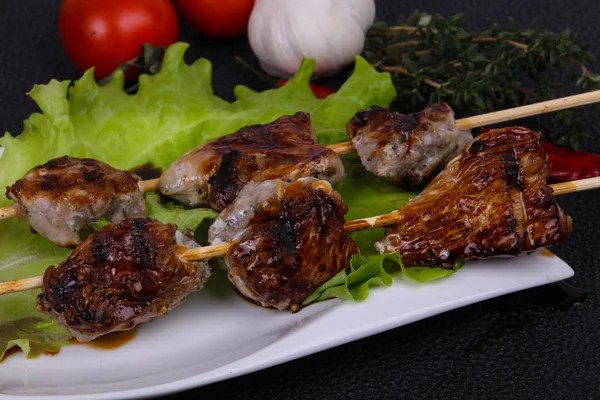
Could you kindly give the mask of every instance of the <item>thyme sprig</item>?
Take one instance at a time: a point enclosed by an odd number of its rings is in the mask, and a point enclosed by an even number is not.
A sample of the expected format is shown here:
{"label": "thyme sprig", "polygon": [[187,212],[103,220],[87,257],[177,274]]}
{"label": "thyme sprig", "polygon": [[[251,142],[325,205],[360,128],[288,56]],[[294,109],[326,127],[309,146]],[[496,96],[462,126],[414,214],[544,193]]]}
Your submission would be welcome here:
{"label": "thyme sprig", "polygon": [[[505,31],[496,24],[482,32],[468,32],[462,28],[460,15],[449,18],[417,12],[407,18],[401,17],[394,27],[381,22],[374,24],[367,36],[364,55],[377,70],[390,72],[399,95],[392,106],[402,112],[412,112],[434,102],[448,102],[459,118],[556,98],[558,89],[564,87],[564,79],[560,74],[569,76],[571,91],[581,92],[600,89],[600,75],[592,73],[587,67],[593,60],[592,54],[588,51],[589,45],[578,45],[576,35],[568,29],[558,34],[542,29],[535,21],[526,29],[518,29],[513,20]],[[589,136],[582,128],[574,109],[553,114],[554,122],[549,137],[559,144],[578,148],[582,140]]]}

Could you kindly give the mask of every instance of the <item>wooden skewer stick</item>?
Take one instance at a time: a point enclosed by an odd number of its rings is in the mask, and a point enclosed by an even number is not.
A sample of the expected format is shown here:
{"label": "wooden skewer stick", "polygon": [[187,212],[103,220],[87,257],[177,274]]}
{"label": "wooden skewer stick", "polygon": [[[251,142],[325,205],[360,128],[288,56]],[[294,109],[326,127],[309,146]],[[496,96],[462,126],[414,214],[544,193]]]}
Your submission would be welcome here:
{"label": "wooden skewer stick", "polygon": [[[600,90],[580,94],[523,106],[494,112],[457,120],[456,122],[458,129],[469,129],[506,121],[547,113],[594,103],[600,102]],[[351,141],[326,146],[340,155],[351,153],[355,151]],[[155,191],[158,187],[159,178],[139,182],[140,187],[144,192]],[[12,206],[4,208],[0,208],[0,219],[12,218],[17,216],[16,209]]]}
{"label": "wooden skewer stick", "polygon": [[0,295],[5,294],[16,292],[24,291],[43,287],[43,275],[8,282],[0,283]]}
{"label": "wooden skewer stick", "polygon": [[[528,105],[470,117],[457,120],[456,122],[458,129],[470,129],[507,121],[561,110],[585,105],[600,102],[600,90],[584,93],[532,104]],[[351,141],[330,145],[327,147],[333,150],[339,155],[351,153],[355,151]]]}
{"label": "wooden skewer stick", "polygon": [[157,190],[160,178],[156,178],[154,179],[147,180],[141,181],[139,183],[140,189],[144,192],[148,192]]}
{"label": "wooden skewer stick", "polygon": [[[401,213],[396,211],[391,213],[363,219],[349,221],[344,224],[344,227],[347,232],[352,232],[374,228],[388,226],[400,222]],[[190,249],[179,252],[179,257],[188,261],[199,261],[224,256],[234,243],[232,242],[226,242],[220,244]],[[579,180],[551,185],[555,195],[560,195],[575,192],[590,190],[600,188],[600,177]],[[0,283],[0,295],[33,289],[41,288],[43,285],[43,275],[24,279]]]}
{"label": "wooden skewer stick", "polygon": [[592,190],[600,187],[600,177],[595,177],[591,178],[583,179],[568,182],[564,182],[550,185],[553,190],[554,196],[560,195],[577,192]]}
{"label": "wooden skewer stick", "polygon": [[0,208],[0,219],[5,219],[17,217],[16,207],[12,206],[9,206],[4,208]]}

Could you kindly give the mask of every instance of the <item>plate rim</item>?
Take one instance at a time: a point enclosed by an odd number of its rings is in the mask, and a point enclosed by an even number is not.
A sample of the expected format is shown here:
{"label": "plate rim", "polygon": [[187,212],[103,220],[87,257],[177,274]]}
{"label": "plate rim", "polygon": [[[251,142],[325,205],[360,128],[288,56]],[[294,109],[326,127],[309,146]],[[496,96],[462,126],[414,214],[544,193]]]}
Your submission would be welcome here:
{"label": "plate rim", "polygon": [[[198,388],[214,383],[245,375],[286,363],[306,356],[330,349],[383,332],[400,327],[463,307],[505,295],[571,278],[576,272],[563,260],[556,255],[553,259],[557,261],[557,272],[560,268],[560,275],[548,277],[544,280],[540,279],[537,283],[529,282],[520,285],[500,287],[496,289],[420,308],[411,313],[401,313],[369,324],[365,327],[349,332],[340,333],[320,343],[302,347],[298,350],[293,350],[282,355],[272,354],[264,359],[257,361],[252,359],[253,355],[264,350],[268,351],[277,346],[280,341],[274,342],[250,354],[226,364],[213,369],[214,373],[207,371],[181,379],[156,385],[124,390],[86,394],[48,395],[29,395],[26,391],[16,394],[6,394],[0,393],[0,399],[63,400],[80,399],[84,400],[93,399],[103,400],[126,399],[155,398]],[[342,308],[346,308],[356,303],[335,299],[328,301],[339,302],[327,308],[324,313],[334,312]],[[397,285],[382,290],[394,290],[403,286]],[[377,296],[377,290],[370,295]],[[351,303],[346,306],[342,303]]]}

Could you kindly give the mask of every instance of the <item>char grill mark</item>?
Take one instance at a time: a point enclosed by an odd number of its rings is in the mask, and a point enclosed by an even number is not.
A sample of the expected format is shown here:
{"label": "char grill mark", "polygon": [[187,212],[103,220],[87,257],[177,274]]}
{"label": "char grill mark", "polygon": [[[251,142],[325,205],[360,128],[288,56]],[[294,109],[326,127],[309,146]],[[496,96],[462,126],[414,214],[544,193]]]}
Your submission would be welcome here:
{"label": "char grill mark", "polygon": [[298,239],[298,235],[294,228],[294,222],[290,218],[289,214],[284,212],[279,212],[278,219],[279,223],[275,225],[272,231],[272,235],[274,239],[274,241],[280,244],[285,253],[292,255],[298,254],[296,246]]}
{"label": "char grill mark", "polygon": [[358,112],[347,125],[347,132],[365,168],[375,175],[387,178],[401,186],[412,187],[417,186],[427,181],[451,159],[457,155],[472,138],[469,132],[457,130],[453,112],[447,104],[432,104],[420,112],[407,115],[400,114],[380,107],[374,107]]}
{"label": "char grill mark", "polygon": [[376,244],[380,252],[400,251],[404,265],[431,265],[473,258],[484,258],[502,255],[515,255],[558,243],[566,239],[571,234],[571,220],[557,204],[547,183],[546,155],[542,143],[542,135],[519,126],[489,131],[481,135],[441,172],[423,192],[400,210],[401,218],[399,224],[386,228],[386,237]]}
{"label": "char grill mark", "polygon": [[140,219],[133,220],[131,233],[133,245],[133,260],[137,263],[143,265],[155,265],[156,260],[154,247],[152,246],[151,238],[147,228],[146,220]]}
{"label": "char grill mark", "polygon": [[510,150],[502,154],[502,179],[505,180],[508,187],[515,187],[522,191],[523,189],[523,182],[519,166],[517,162],[515,153],[510,151]]}
{"label": "char grill mark", "polygon": [[50,161],[32,169],[22,178],[6,189],[6,196],[13,200],[19,217],[28,221],[33,232],[38,232],[60,246],[74,246],[81,242],[80,232],[87,230],[90,222],[105,219],[117,223],[125,218],[145,217],[146,211],[144,200],[136,178],[128,172],[115,169],[104,163],[90,159],[81,159],[65,156]]}
{"label": "char grill mark", "polygon": [[[290,182],[303,177],[314,177],[327,180],[333,184],[338,183],[344,176],[344,169],[340,159],[334,151],[316,142],[310,115],[300,112],[290,116],[283,116],[268,124],[243,127],[235,133],[215,139],[185,154],[173,163],[161,177],[159,187],[162,194],[175,199],[188,206],[196,207],[206,204],[216,205],[219,210],[231,202],[232,196],[225,196],[219,204],[210,200],[220,198],[220,192],[214,195],[210,192],[215,188],[219,192],[223,185],[215,187],[209,182],[210,178],[218,183],[219,173],[228,174],[228,166],[221,171],[222,158],[233,150],[238,151],[256,162],[256,167],[251,180],[258,181],[280,179]],[[240,189],[246,182],[242,181],[236,183]]]}
{"label": "char grill mark", "polygon": [[210,185],[209,194],[209,203],[212,208],[218,211],[221,211],[234,200],[238,193],[245,184],[252,179],[258,169],[255,157],[244,154],[237,150],[233,150],[223,156],[220,167],[215,174],[208,179],[208,184]]}
{"label": "char grill mark", "polygon": [[341,198],[328,183],[311,178],[303,178],[290,184],[277,180],[249,183],[239,194],[236,200],[221,213],[209,231],[209,239],[212,244],[235,241],[224,258],[230,280],[242,294],[266,307],[298,311],[303,300],[321,285],[347,266],[353,254],[358,251],[356,245],[347,235],[344,229],[344,219],[347,209]]}
{"label": "char grill mark", "polygon": [[53,319],[68,329],[71,334],[80,341],[87,341],[111,332],[130,329],[141,323],[149,321],[182,303],[187,295],[200,289],[213,272],[208,262],[186,262],[176,255],[176,246],[199,247],[193,240],[176,231],[175,225],[165,225],[150,219],[127,219],[117,225],[111,224],[93,234],[76,248],[67,259],[57,267],[50,266],[44,274],[42,294],[38,295],[38,310],[50,315]]}
{"label": "char grill mark", "polygon": [[110,256],[110,249],[109,247],[112,241],[110,237],[106,237],[105,235],[94,235],[91,241],[92,264],[96,264],[101,263],[108,261]]}

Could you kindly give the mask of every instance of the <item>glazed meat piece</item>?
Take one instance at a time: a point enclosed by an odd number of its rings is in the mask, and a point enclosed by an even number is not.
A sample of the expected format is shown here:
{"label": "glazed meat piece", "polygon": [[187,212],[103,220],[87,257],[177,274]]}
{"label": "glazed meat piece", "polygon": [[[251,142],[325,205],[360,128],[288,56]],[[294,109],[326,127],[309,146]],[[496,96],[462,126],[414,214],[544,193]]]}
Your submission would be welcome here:
{"label": "glazed meat piece", "polygon": [[457,129],[453,112],[447,104],[433,104],[426,107],[423,111],[407,115],[400,114],[380,107],[375,107],[357,112],[347,126],[347,132],[352,139],[352,143],[366,169],[375,175],[386,178],[404,187],[414,187],[426,181],[440,170],[466,146],[473,138],[470,132]]}
{"label": "glazed meat piece", "polygon": [[229,279],[242,294],[265,307],[274,307],[281,310],[289,308],[294,312],[300,309],[302,301],[311,294],[322,284],[348,266],[352,255],[358,251],[356,245],[347,235],[344,229],[344,216],[347,212],[347,208],[338,193],[334,191],[329,183],[311,178],[303,178],[290,184],[279,180],[250,183],[243,188],[234,202],[223,211],[209,230],[209,240],[214,244],[236,241],[224,257]]}
{"label": "glazed meat piece", "polygon": [[63,326],[79,341],[85,342],[111,332],[129,330],[142,323],[150,321],[182,303],[187,295],[201,289],[212,273],[212,267],[206,262],[187,262],[178,257],[178,251],[199,246],[193,239],[176,230],[176,225],[166,225],[151,219],[127,219],[117,225],[111,224],[91,235],[75,249],[67,259],[57,267],[52,266],[47,269],[43,278],[43,291],[38,297],[38,311],[46,313]]}
{"label": "glazed meat piece", "polygon": [[117,223],[126,218],[146,217],[146,208],[143,195],[134,176],[128,172],[115,169],[104,163],[90,159],[83,159],[63,156],[31,169],[22,179],[6,189],[6,196],[13,200],[18,216],[30,223],[32,230],[39,233],[60,246],[74,246],[81,242],[80,232],[87,229],[90,222],[102,219]]}
{"label": "glazed meat piece", "polygon": [[[235,133],[215,139],[198,148],[189,151],[173,163],[161,177],[159,187],[162,194],[175,199],[188,206],[195,207],[208,204],[210,197],[228,199],[226,203],[209,202],[220,211],[233,199],[230,195],[210,194],[213,189],[211,181],[218,180],[218,175],[211,179],[218,171],[224,155],[233,150],[243,153],[248,159],[245,163],[247,170],[236,166],[236,175],[245,178],[239,180],[244,184],[251,179],[257,181],[280,179],[290,182],[303,177],[312,177],[326,180],[334,184],[339,182],[344,176],[344,169],[340,159],[334,151],[316,143],[314,129],[309,115],[299,112],[294,115],[281,117],[270,124],[244,127]],[[217,185],[216,191],[221,190],[224,185]],[[255,166],[248,160],[254,160]],[[236,160],[229,159],[230,164]]]}
{"label": "glazed meat piece", "polygon": [[404,265],[432,265],[474,258],[484,258],[505,255],[517,255],[564,241],[571,233],[571,218],[566,216],[555,200],[551,189],[546,182],[547,176],[546,156],[542,142],[542,135],[523,127],[511,127],[489,131],[480,135],[431,182],[420,195],[408,203],[400,210],[401,218],[399,224],[386,228],[386,237],[375,245],[380,252],[400,251]]}

